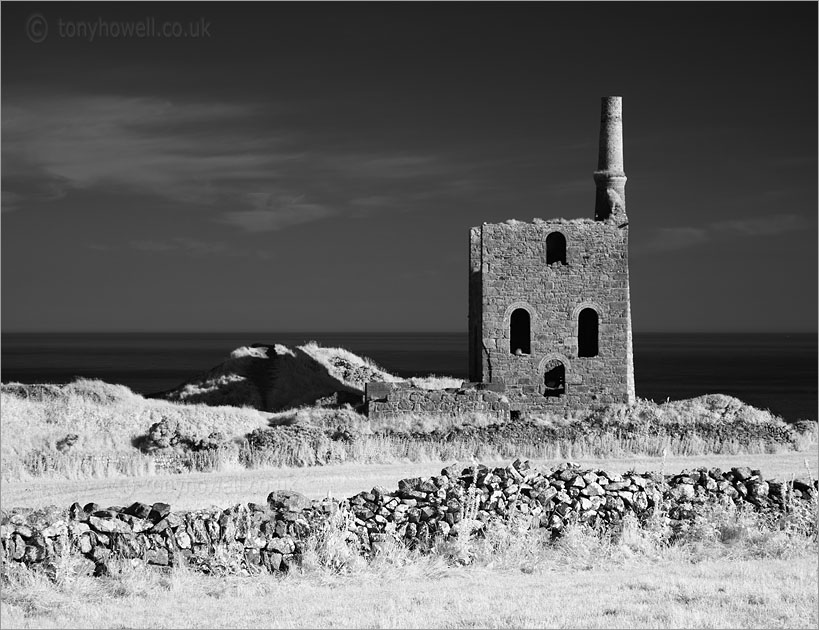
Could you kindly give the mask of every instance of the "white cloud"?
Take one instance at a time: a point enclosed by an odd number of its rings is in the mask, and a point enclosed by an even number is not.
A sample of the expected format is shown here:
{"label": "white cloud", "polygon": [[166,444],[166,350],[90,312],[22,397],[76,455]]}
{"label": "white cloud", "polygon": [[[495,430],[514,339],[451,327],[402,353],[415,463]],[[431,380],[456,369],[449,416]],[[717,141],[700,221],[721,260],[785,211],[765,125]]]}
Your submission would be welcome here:
{"label": "white cloud", "polygon": [[[130,247],[135,250],[152,254],[161,253],[170,254],[174,253],[197,257],[220,255],[234,257],[253,257],[266,259],[270,257],[267,251],[232,247],[222,242],[207,241],[185,237],[173,237],[168,239],[158,239],[135,240],[130,242]],[[103,247],[96,245],[89,245],[93,249],[98,249],[103,251],[110,250],[110,247]]]}
{"label": "white cloud", "polygon": [[226,251],[227,247],[224,243],[216,242],[210,242],[184,237],[178,237],[167,240],[139,240],[130,242],[133,249],[148,252],[160,252],[181,251],[196,255],[207,255],[221,253]]}
{"label": "white cloud", "polygon": [[12,100],[3,108],[3,160],[8,178],[45,177],[63,182],[65,186],[81,189],[97,186],[123,186],[177,200],[208,202],[225,189],[226,180],[269,177],[278,162],[290,157],[277,146],[282,142],[279,138],[256,139],[248,132],[243,136],[224,132],[226,127],[253,114],[253,107],[228,104],[173,103],[157,99],[107,96],[87,96],[73,98]]}
{"label": "white cloud", "polygon": [[247,195],[254,207],[252,210],[237,211],[226,213],[219,219],[223,222],[235,225],[249,232],[263,232],[280,230],[284,228],[325,218],[337,214],[331,208],[314,203],[305,202],[302,197],[296,198],[281,197],[273,193],[252,193]]}
{"label": "white cloud", "polygon": [[711,224],[711,229],[717,232],[749,236],[775,235],[808,227],[805,217],[794,214],[775,214],[759,217],[754,217],[716,222]]}
{"label": "white cloud", "polygon": [[805,216],[787,213],[712,222],[701,227],[686,226],[655,229],[650,232],[643,246],[636,248],[636,252],[645,251],[673,251],[699,245],[710,241],[746,237],[771,236],[811,227]]}
{"label": "white cloud", "polygon": [[661,228],[653,231],[646,243],[646,249],[657,251],[668,251],[681,249],[700,244],[709,240],[709,236],[704,229],[688,227],[673,227],[671,228]]}
{"label": "white cloud", "polygon": [[356,153],[333,156],[325,158],[325,162],[331,169],[350,177],[368,180],[379,179],[401,180],[429,176],[439,176],[445,168],[435,156],[411,155],[387,155]]}
{"label": "white cloud", "polygon": [[157,98],[104,95],[64,96],[15,96],[5,99],[2,113],[3,209],[16,209],[61,198],[75,190],[154,196],[173,203],[195,205],[204,216],[250,232],[273,231],[343,213],[358,216],[388,208],[418,208],[418,203],[432,197],[443,197],[474,187],[476,179],[463,176],[468,164],[445,163],[435,155],[382,151],[350,150],[308,131],[287,125],[280,112],[270,105],[171,101]]}

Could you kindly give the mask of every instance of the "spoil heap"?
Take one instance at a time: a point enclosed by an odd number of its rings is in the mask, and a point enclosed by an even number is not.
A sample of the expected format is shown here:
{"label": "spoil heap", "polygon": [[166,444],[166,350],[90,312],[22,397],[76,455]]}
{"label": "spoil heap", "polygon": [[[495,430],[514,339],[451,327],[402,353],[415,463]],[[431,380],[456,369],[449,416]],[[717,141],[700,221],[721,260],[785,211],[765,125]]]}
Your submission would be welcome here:
{"label": "spoil heap", "polygon": [[313,342],[291,348],[279,344],[258,344],[238,348],[222,363],[171,390],[154,394],[150,397],[191,404],[250,406],[263,411],[277,411],[294,408],[304,405],[360,404],[363,400],[365,384],[369,382],[401,382],[400,378],[388,373],[370,360],[356,355],[342,348],[323,347]]}

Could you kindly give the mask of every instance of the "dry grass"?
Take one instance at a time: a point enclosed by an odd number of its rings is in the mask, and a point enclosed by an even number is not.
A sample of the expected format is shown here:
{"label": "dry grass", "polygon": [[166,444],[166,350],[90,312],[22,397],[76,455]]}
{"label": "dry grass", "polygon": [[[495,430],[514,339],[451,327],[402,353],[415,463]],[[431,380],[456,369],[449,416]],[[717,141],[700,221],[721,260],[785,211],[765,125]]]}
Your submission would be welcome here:
{"label": "dry grass", "polygon": [[34,586],[26,592],[5,593],[1,609],[5,628],[106,628],[129,627],[174,628],[445,628],[552,628],[815,628],[817,623],[816,598],[816,557],[793,560],[704,561],[697,564],[681,564],[671,560],[632,562],[580,570],[564,568],[527,573],[483,568],[395,571],[387,577],[383,571],[370,576],[216,578],[193,575],[119,577],[102,587],[85,579],[70,589],[58,590],[51,585]]}
{"label": "dry grass", "polygon": [[[41,476],[70,479],[152,475],[170,464],[179,472],[327,465],[351,462],[369,464],[480,459],[485,461],[521,457],[532,459],[573,459],[643,455],[758,454],[815,448],[816,426],[804,433],[793,432],[781,419],[727,396],[713,395],[658,405],[648,401],[583,412],[570,417],[544,415],[526,421],[494,425],[495,419],[479,412],[448,418],[417,414],[372,421],[348,408],[303,407],[271,415],[248,408],[184,404],[142,398],[125,387],[82,379],[66,386],[2,384],[2,477],[5,482]],[[136,448],[153,424],[166,420],[191,445],[218,431],[224,439],[221,449],[189,452],[180,444],[175,452],[161,452],[158,459]],[[378,370],[361,358],[353,365],[342,349],[312,348],[325,361],[338,360],[348,382],[359,369]],[[255,360],[258,348],[238,353],[231,361]],[[308,364],[292,353],[291,359],[310,372]],[[309,377],[288,381],[293,388]],[[246,439],[251,432],[263,430],[250,440]]]}
{"label": "dry grass", "polygon": [[481,412],[463,413],[457,416],[432,416],[428,414],[410,412],[387,418],[375,418],[368,423],[372,432],[376,433],[383,432],[389,432],[393,437],[398,438],[402,436],[409,438],[422,436],[437,432],[436,434],[444,433],[464,427],[487,427],[497,423],[497,418]]}
{"label": "dry grass", "polygon": [[[408,462],[426,462],[512,459],[520,457],[536,460],[553,460],[604,459],[606,454],[620,459],[636,455],[656,455],[664,451],[673,455],[696,456],[712,452],[711,444],[695,435],[681,438],[649,436],[641,438],[626,434],[602,435],[538,442],[524,434],[507,440],[500,436],[479,434],[451,440],[436,439],[432,437],[376,434],[334,438],[331,433],[300,425],[266,429],[272,440],[244,441],[237,447],[176,454],[169,461],[160,453],[159,459],[138,452],[89,454],[77,453],[37,453],[21,458],[3,460],[3,481],[7,483],[37,477],[60,479],[104,478],[122,476],[150,476],[167,469],[182,473],[198,471],[229,471],[244,468],[249,470],[325,466],[347,463],[368,465]],[[752,443],[720,442],[717,461],[736,454],[760,455],[792,452],[788,447],[760,440]]]}
{"label": "dry grass", "polygon": [[[6,627],[497,627],[681,628],[685,627],[782,628],[817,627],[817,550],[815,542],[799,534],[786,534],[747,514],[715,516],[711,534],[696,530],[669,543],[650,531],[628,522],[621,532],[610,537],[578,525],[553,544],[539,532],[520,529],[515,525],[494,525],[484,538],[470,538],[457,549],[439,547],[437,554],[422,556],[394,543],[386,545],[369,564],[344,552],[344,545],[330,530],[313,539],[302,568],[286,576],[222,577],[204,576],[184,569],[166,573],[130,565],[110,577],[97,579],[73,575],[69,562],[56,583],[30,571],[14,570],[5,580],[0,610]],[[728,521],[739,523],[725,536]]]}
{"label": "dry grass", "polygon": [[388,372],[367,357],[361,357],[343,348],[323,347],[313,340],[297,348],[302,351],[323,366],[331,376],[363,393],[366,383],[370,381],[399,382],[404,380]]}
{"label": "dry grass", "polygon": [[261,409],[265,406],[261,394],[250,376],[257,359],[267,359],[267,349],[243,346],[234,350],[226,360],[190,381],[174,389],[164,393],[162,397],[168,400],[190,404],[203,404],[215,406],[226,405]]}
{"label": "dry grass", "polygon": [[312,407],[308,406],[275,413],[269,415],[269,425],[274,426],[288,426],[299,425],[327,430],[338,429],[348,429],[360,433],[373,433],[372,426],[365,416],[355,412],[348,404],[338,408]]}
{"label": "dry grass", "polygon": [[223,373],[210,374],[201,380],[185,384],[167,396],[169,400],[181,402],[188,404],[204,404],[213,406],[228,405],[240,407],[244,406],[259,409],[263,408],[262,397],[254,383],[246,376],[233,372],[228,371]]}
{"label": "dry grass", "polygon": [[446,376],[436,375],[431,374],[424,377],[413,377],[409,379],[410,383],[415,387],[428,390],[438,390],[461,387],[464,383],[463,379]]}
{"label": "dry grass", "polygon": [[659,406],[649,401],[640,401],[633,407],[619,406],[578,414],[573,417],[544,416],[526,421],[496,424],[496,419],[481,413],[464,414],[457,417],[442,417],[410,413],[395,417],[369,420],[348,410],[304,409],[282,415],[274,422],[302,428],[300,444],[279,447],[272,433],[265,449],[258,440],[251,444],[261,450],[248,453],[242,460],[252,467],[328,464],[355,462],[369,464],[398,462],[408,460],[415,462],[476,459],[489,460],[522,457],[533,459],[567,459],[624,457],[637,455],[658,456],[662,454],[694,456],[712,453],[721,455],[754,454],[816,450],[816,424],[812,423],[812,430],[799,432],[768,412],[754,408],[728,396],[711,395]]}
{"label": "dry grass", "polygon": [[[164,420],[175,421],[184,433],[196,439],[206,438],[213,431],[222,431],[231,436],[241,436],[256,428],[266,426],[267,415],[250,408],[185,405],[143,398],[124,386],[107,384],[101,381],[80,379],[65,386],[4,384],[0,390],[0,405],[2,409],[2,443],[0,447],[4,478],[21,478],[27,475],[26,458],[36,460],[44,454],[54,459],[57,471],[65,475],[150,474],[152,459],[140,453],[134,445],[154,423]],[[77,436],[69,446],[64,442],[68,436]]]}

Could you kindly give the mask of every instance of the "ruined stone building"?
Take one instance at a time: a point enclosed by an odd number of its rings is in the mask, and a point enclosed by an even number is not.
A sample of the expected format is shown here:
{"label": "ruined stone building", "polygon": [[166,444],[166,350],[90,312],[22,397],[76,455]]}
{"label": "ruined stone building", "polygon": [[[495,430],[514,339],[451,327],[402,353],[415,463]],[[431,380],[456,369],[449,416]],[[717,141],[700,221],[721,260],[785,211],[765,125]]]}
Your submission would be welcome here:
{"label": "ruined stone building", "polygon": [[635,396],[628,270],[628,218],[626,213],[623,156],[622,100],[619,96],[602,98],[598,169],[593,173],[597,191],[593,219],[556,219],[486,224],[470,229],[469,316],[469,377],[471,381],[502,384],[520,404],[539,407],[575,407],[620,402],[632,402]]}
{"label": "ruined stone building", "polygon": [[367,392],[369,414],[383,416],[411,412],[455,414],[474,411],[507,418],[523,411],[565,411],[617,403],[633,403],[635,398],[628,265],[628,218],[626,213],[621,96],[602,98],[598,167],[594,174],[596,194],[593,218],[534,220],[530,223],[513,220],[471,228],[469,254],[469,382],[456,391],[425,392],[403,385],[372,383]]}

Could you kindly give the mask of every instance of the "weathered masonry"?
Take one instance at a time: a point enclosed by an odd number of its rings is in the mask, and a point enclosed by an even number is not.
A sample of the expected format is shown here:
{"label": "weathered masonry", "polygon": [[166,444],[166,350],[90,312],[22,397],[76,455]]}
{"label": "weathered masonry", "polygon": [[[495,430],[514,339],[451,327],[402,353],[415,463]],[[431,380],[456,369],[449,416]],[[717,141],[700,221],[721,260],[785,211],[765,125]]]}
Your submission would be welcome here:
{"label": "weathered masonry", "polygon": [[366,388],[369,417],[391,417],[409,414],[427,414],[443,417],[462,417],[471,414],[479,414],[485,418],[489,417],[499,422],[510,420],[510,407],[508,398],[501,392],[493,391],[487,385],[474,383],[465,383],[461,387],[444,390],[427,390],[411,386],[407,383],[378,383],[370,382]]}
{"label": "weathered masonry", "polygon": [[628,266],[628,218],[626,214],[623,161],[622,98],[605,96],[602,100],[598,170],[594,174],[596,197],[594,219],[535,219],[531,224],[512,220],[497,224],[484,224],[470,230],[469,319],[469,380],[505,386],[513,409],[567,409],[635,400]]}

